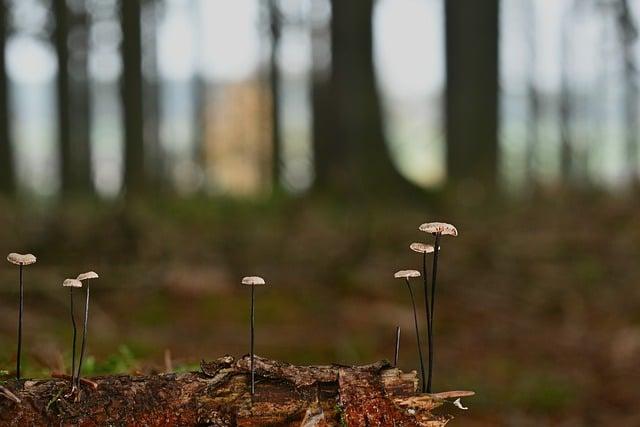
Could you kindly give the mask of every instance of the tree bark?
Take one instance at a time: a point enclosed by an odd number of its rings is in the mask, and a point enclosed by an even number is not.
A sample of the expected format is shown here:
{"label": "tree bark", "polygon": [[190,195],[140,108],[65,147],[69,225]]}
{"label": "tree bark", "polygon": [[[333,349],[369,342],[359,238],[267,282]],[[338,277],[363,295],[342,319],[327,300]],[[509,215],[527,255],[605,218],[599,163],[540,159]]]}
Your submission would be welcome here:
{"label": "tree bark", "polygon": [[253,399],[249,391],[250,364],[248,355],[239,360],[226,356],[209,363],[202,361],[200,372],[138,376],[124,375],[94,378],[95,388],[84,384],[76,402],[73,396],[65,397],[70,388],[69,381],[55,379],[26,381],[22,389],[15,388],[15,383],[6,382],[4,390],[0,389],[0,423],[5,425],[173,425],[254,426],[274,425],[293,426],[428,426],[435,427],[445,425],[451,418],[452,407],[445,407],[438,416],[431,411],[457,397],[471,396],[473,392],[450,392],[435,394],[417,394],[417,377],[415,372],[405,373],[391,366],[385,361],[364,366],[348,367],[339,365],[302,367],[256,357],[257,387]]}
{"label": "tree bark", "polygon": [[8,14],[8,9],[5,0],[0,0],[0,194],[12,196],[15,190],[15,181],[12,144],[11,143],[10,118],[10,113],[9,78],[7,72],[5,59],[6,43],[9,25]]}
{"label": "tree bark", "polygon": [[496,183],[498,174],[498,57],[499,19],[499,0],[447,0],[445,4],[446,62],[446,117],[447,163],[448,179],[455,184],[472,180],[480,182],[491,188]]}
{"label": "tree bark", "polygon": [[122,49],[123,68],[121,94],[123,104],[124,136],[125,141],[124,156],[124,184],[126,193],[140,193],[144,187],[145,179],[143,124],[143,113],[142,90],[143,84],[141,64],[141,11],[140,0],[121,0]]}

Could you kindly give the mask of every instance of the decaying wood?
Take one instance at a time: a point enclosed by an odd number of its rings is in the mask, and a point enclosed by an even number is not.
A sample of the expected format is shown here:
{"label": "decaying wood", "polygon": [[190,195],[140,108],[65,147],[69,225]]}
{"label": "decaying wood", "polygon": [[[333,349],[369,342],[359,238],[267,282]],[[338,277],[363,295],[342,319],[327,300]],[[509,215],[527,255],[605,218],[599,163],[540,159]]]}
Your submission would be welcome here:
{"label": "decaying wood", "polygon": [[78,401],[73,397],[66,397],[70,389],[70,382],[62,378],[26,381],[20,386],[13,381],[5,381],[0,391],[0,425],[139,425],[290,426],[443,426],[453,417],[446,411],[454,408],[448,404],[439,415],[431,411],[453,398],[467,396],[472,392],[451,392],[433,395],[417,393],[418,380],[415,371],[406,374],[383,361],[363,366],[296,366],[256,357],[257,392],[252,398],[249,392],[249,359],[226,356],[211,362],[202,362],[200,372],[143,376],[118,375],[92,378],[91,382],[83,383]]}

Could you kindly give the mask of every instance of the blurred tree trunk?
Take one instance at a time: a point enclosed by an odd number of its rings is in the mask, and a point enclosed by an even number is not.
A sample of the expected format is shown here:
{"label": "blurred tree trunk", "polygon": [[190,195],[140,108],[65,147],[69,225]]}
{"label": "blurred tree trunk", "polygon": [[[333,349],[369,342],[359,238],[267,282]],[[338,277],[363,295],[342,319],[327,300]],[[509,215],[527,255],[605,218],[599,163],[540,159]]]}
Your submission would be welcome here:
{"label": "blurred tree trunk", "polygon": [[75,49],[71,52],[70,65],[74,71],[70,73],[71,105],[73,124],[70,129],[71,133],[74,181],[76,186],[76,190],[84,194],[89,194],[93,192],[91,153],[91,84],[89,68],[89,55],[90,43],[89,39],[90,23],[86,2],[82,2],[79,8],[73,16],[74,21],[70,38]]}
{"label": "blurred tree trunk", "polygon": [[272,143],[272,190],[277,191],[282,187],[282,144],[281,127],[280,104],[280,87],[281,77],[277,61],[281,32],[281,13],[278,7],[277,0],[269,0],[269,22],[271,41],[271,46],[269,62],[269,69],[271,108],[271,115],[272,119],[271,128],[272,133],[271,137]]}
{"label": "blurred tree trunk", "polygon": [[10,111],[9,80],[5,60],[6,44],[9,25],[8,12],[8,8],[4,0],[0,0],[0,194],[11,195],[15,192],[15,180],[13,162],[13,152],[11,142],[10,119]]}
{"label": "blurred tree trunk", "polygon": [[571,94],[568,59],[569,51],[569,20],[572,18],[570,12],[567,12],[563,20],[563,25],[561,37],[561,50],[562,54],[561,69],[560,94],[560,110],[559,114],[560,124],[560,169],[562,182],[566,185],[571,185],[574,178],[574,145],[572,127],[572,120],[574,112],[573,100]]}
{"label": "blurred tree trunk", "polygon": [[639,149],[638,145],[639,141],[638,116],[639,110],[638,102],[640,101],[637,77],[637,66],[634,49],[638,36],[638,30],[627,0],[620,0],[618,6],[618,31],[621,49],[624,71],[624,98],[626,149],[626,154],[628,165],[628,172],[633,182],[637,184],[640,177],[638,173],[638,153]]}
{"label": "blurred tree trunk", "polygon": [[56,79],[57,103],[58,135],[58,143],[62,194],[66,196],[75,191],[76,183],[74,177],[73,152],[71,141],[70,102],[69,67],[69,50],[68,46],[69,34],[69,11],[66,4],[66,0],[53,0],[52,6],[55,19],[55,29],[53,34],[58,68]]}
{"label": "blurred tree trunk", "polygon": [[[58,65],[58,72],[56,78],[58,126],[58,142],[61,178],[61,189],[63,196],[90,192],[92,188],[90,147],[90,97],[88,63],[88,17],[85,9],[78,9],[74,15],[65,0],[53,0],[52,5],[56,23],[53,35]],[[74,51],[70,52],[70,45],[74,45]]]}
{"label": "blurred tree trunk", "polygon": [[140,0],[121,0],[121,24],[123,37],[121,46],[123,63],[123,70],[121,86],[121,95],[123,104],[124,136],[125,143],[124,154],[124,185],[126,193],[137,193],[143,190],[145,182],[144,145],[143,130],[143,115],[142,88],[143,84],[141,64],[141,13]]}
{"label": "blurred tree trunk", "polygon": [[[328,168],[331,164],[332,152],[338,148],[335,140],[332,136],[333,129],[331,115],[330,44],[330,29],[328,20],[316,20],[311,23],[312,68],[311,83],[312,133],[314,164],[314,171],[316,178],[316,187],[325,188],[329,184],[323,181],[329,174]],[[312,3],[312,15],[319,15],[323,12],[318,9],[328,6],[319,1]]]}
{"label": "blurred tree trunk", "polygon": [[158,68],[157,47],[157,30],[164,4],[163,0],[144,0],[142,14],[142,49],[144,53],[145,60],[143,64],[144,71],[143,88],[143,113],[144,119],[143,130],[146,161],[145,170],[147,182],[153,183],[155,189],[164,189],[166,184],[166,175],[164,155],[160,139],[161,108],[162,86]]}
{"label": "blurred tree trunk", "polygon": [[446,49],[446,117],[447,163],[448,178],[455,184],[473,180],[478,181],[491,188],[496,184],[498,175],[498,80],[499,0],[446,0],[445,5]]}
{"label": "blurred tree trunk", "polygon": [[[325,99],[331,103],[330,109],[333,126],[332,139],[313,142],[323,147],[316,149],[316,185],[320,190],[367,198],[401,194],[416,190],[415,186],[403,178],[392,163],[384,132],[381,106],[376,82],[373,58],[372,21],[374,0],[351,1],[332,0],[331,41],[331,80],[330,95]],[[314,107],[320,100],[316,91]]]}
{"label": "blurred tree trunk", "polygon": [[535,189],[537,183],[536,168],[537,164],[536,159],[539,143],[539,129],[541,113],[540,96],[536,83],[536,67],[537,59],[536,36],[535,5],[533,0],[528,0],[526,4],[527,34],[528,51],[527,92],[527,101],[526,148],[526,183]]}

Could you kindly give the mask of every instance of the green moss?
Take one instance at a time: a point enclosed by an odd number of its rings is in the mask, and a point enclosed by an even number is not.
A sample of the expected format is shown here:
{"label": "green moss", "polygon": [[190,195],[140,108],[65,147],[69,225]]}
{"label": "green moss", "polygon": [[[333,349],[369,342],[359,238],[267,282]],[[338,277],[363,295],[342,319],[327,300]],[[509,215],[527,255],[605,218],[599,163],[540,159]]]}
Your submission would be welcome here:
{"label": "green moss", "polygon": [[103,362],[99,362],[92,356],[86,357],[86,362],[83,366],[83,375],[94,375],[120,373],[128,372],[138,367],[138,360],[131,349],[126,345],[120,345],[116,353],[106,358]]}
{"label": "green moss", "polygon": [[336,415],[337,418],[341,427],[348,427],[348,426],[342,406],[338,403],[337,403],[334,408]]}
{"label": "green moss", "polygon": [[513,390],[511,399],[514,406],[524,408],[531,412],[546,414],[550,414],[565,410],[578,398],[579,387],[567,378],[553,374],[545,373],[532,374],[523,373],[520,379],[515,385]]}

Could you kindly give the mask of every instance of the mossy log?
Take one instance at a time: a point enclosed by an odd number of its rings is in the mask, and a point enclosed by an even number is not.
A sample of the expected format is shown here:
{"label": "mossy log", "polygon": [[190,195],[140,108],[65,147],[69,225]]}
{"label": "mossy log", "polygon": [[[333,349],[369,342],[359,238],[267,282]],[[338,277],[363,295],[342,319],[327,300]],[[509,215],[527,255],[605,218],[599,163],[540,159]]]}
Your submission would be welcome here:
{"label": "mossy log", "polygon": [[471,395],[471,391],[433,394],[421,394],[417,392],[418,380],[415,372],[405,373],[392,367],[385,361],[363,366],[296,366],[256,357],[256,394],[251,397],[249,383],[250,379],[249,360],[247,356],[237,360],[229,355],[212,362],[201,362],[201,372],[173,373],[143,376],[120,375],[97,377],[83,383],[79,396],[68,396],[71,381],[60,378],[24,381],[20,387],[13,381],[6,381],[0,389],[0,425],[80,425],[84,426],[121,425],[294,426],[443,426],[452,418],[449,407],[441,408],[439,415],[431,412],[453,398]]}

